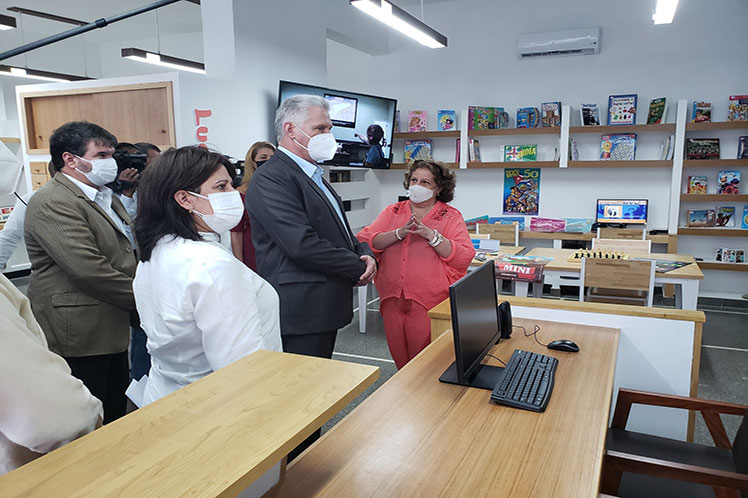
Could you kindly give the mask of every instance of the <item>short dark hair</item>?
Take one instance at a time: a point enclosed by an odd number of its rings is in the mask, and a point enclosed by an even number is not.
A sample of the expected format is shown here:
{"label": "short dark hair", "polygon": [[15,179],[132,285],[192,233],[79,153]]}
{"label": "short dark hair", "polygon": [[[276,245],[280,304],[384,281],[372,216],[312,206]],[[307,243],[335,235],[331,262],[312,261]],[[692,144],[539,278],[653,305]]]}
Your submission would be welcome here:
{"label": "short dark hair", "polygon": [[49,148],[53,165],[56,171],[61,170],[64,165],[64,161],[62,158],[63,152],[69,152],[78,156],[84,156],[88,149],[89,143],[114,147],[117,142],[116,137],[108,131],[100,126],[89,122],[82,121],[80,122],[69,122],[61,126],[54,131],[50,137],[49,142]]}
{"label": "short dark hair", "polygon": [[202,240],[191,214],[179,205],[173,197],[179,189],[199,193],[200,186],[213,174],[222,167],[226,168],[232,180],[236,177],[235,169],[226,156],[208,149],[195,146],[187,146],[176,149],[170,149],[160,155],[156,161],[144,171],[139,182],[137,214],[134,224],[135,237],[138,244],[138,258],[144,262],[148,261],[157,242],[167,234],[191,240]]}
{"label": "short dark hair", "polygon": [[441,190],[436,197],[437,200],[445,203],[452,201],[454,197],[454,192],[456,184],[456,175],[445,165],[439,161],[431,160],[416,160],[409,166],[409,170],[404,174],[404,186],[407,190],[410,185],[410,180],[413,173],[418,169],[423,168],[429,170],[434,177],[436,184]]}
{"label": "short dark hair", "polygon": [[135,147],[142,153],[147,153],[148,150],[153,150],[156,152],[161,153],[161,149],[157,146],[153,144],[145,142],[139,142],[134,144],[134,148]]}

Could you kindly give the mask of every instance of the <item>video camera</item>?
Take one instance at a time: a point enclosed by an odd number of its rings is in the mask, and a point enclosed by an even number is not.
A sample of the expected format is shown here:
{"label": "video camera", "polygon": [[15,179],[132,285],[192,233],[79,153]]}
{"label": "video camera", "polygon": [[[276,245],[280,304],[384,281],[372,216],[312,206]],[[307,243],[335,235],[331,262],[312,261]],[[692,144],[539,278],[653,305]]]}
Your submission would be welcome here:
{"label": "video camera", "polygon": [[116,150],[113,155],[118,167],[118,173],[119,173],[126,169],[135,168],[140,173],[146,168],[147,154],[138,152],[126,152],[122,150]]}

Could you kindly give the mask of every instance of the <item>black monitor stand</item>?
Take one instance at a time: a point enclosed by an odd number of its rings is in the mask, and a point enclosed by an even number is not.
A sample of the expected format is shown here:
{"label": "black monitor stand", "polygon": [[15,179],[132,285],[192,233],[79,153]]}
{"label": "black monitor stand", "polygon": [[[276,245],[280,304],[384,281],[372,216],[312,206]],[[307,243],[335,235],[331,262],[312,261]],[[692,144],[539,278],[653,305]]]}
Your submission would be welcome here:
{"label": "black monitor stand", "polygon": [[493,366],[489,365],[483,365],[470,377],[463,382],[459,381],[457,371],[456,362],[453,362],[439,379],[441,382],[483,389],[489,390],[493,390],[496,385],[503,376],[504,367]]}

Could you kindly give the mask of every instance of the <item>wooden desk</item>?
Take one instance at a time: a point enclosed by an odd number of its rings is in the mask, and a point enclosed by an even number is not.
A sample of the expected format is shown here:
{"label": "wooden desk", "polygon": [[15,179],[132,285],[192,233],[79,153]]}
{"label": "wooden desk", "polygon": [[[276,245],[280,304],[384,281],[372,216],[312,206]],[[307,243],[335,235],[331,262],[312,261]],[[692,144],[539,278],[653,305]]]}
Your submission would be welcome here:
{"label": "wooden desk", "polygon": [[531,330],[538,322],[548,336],[571,338],[582,347],[581,353],[566,353],[548,350],[520,334],[494,348],[493,354],[506,360],[516,347],[559,357],[555,386],[546,413],[536,413],[497,405],[489,402],[489,391],[440,383],[437,379],[455,358],[451,334],[442,335],[289,466],[284,480],[272,495],[282,497],[334,496],[357,497],[430,496],[469,497],[488,496],[597,497],[619,333],[617,329],[583,326],[570,327],[562,323],[516,320]]}
{"label": "wooden desk", "polygon": [[258,351],[196,382],[1,477],[0,486],[2,496],[174,496],[234,496],[247,487],[378,378],[380,372],[377,367],[270,351]]}
{"label": "wooden desk", "polygon": [[[697,310],[697,304],[699,283],[703,278],[703,274],[692,256],[687,255],[660,253],[629,253],[632,258],[645,258],[687,262],[692,263],[681,268],[664,273],[655,273],[655,284],[676,284],[675,293],[676,307],[688,310]],[[576,251],[572,249],[535,248],[528,252],[527,256],[550,257],[554,259],[544,266],[544,276],[561,276],[580,277],[581,268],[581,261],[568,261],[568,258]],[[515,288],[515,296],[527,297],[528,283],[518,282]],[[534,288],[534,297],[541,297],[542,287],[537,284]]]}
{"label": "wooden desk", "polygon": [[[524,246],[500,246],[498,251],[498,255],[518,255],[526,249]],[[478,266],[482,265],[485,261],[481,261],[476,259],[472,259],[471,266]]]}

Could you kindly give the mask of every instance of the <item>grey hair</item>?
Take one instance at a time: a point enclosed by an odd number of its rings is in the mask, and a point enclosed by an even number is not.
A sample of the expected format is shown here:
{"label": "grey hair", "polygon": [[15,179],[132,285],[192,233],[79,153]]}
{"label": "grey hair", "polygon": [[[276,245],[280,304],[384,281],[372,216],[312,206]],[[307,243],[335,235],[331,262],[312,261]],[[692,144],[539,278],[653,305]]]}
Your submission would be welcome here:
{"label": "grey hair", "polygon": [[289,122],[293,122],[299,126],[303,124],[307,117],[309,108],[314,107],[320,107],[329,112],[330,108],[329,104],[322,96],[304,94],[300,94],[288,98],[283,101],[276,112],[274,125],[278,143],[282,139],[285,133],[283,127],[284,123]]}

